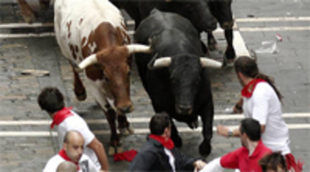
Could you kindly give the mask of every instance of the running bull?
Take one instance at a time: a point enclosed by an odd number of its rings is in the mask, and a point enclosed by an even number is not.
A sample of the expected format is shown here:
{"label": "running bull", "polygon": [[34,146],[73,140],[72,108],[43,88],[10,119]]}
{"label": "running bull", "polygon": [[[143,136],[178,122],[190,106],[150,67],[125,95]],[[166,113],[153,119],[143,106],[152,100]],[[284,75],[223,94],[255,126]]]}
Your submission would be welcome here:
{"label": "running bull", "polygon": [[158,113],[165,111],[170,115],[172,124],[172,138],[176,146],[182,146],[182,141],[178,133],[177,129],[172,120],[173,119],[187,123],[189,127],[193,129],[198,127],[198,116],[201,117],[203,128],[202,132],[204,139],[199,148],[200,155],[208,155],[211,151],[211,147],[210,143],[212,136],[213,117],[214,113],[212,96],[209,79],[206,67],[221,67],[222,63],[203,57],[204,53],[202,47],[200,39],[200,35],[193,26],[190,21],[177,14],[171,13],[167,13],[154,9],[149,16],[143,20],[137,28],[135,38],[138,43],[146,44],[150,44],[152,50],[152,54],[143,54],[137,53],[135,58],[139,74],[142,80],[145,89],[151,99],[154,110]]}
{"label": "running bull", "polygon": [[[107,0],[56,0],[54,6],[54,27],[57,41],[63,54],[71,63],[74,75],[74,90],[76,97],[80,100],[85,100],[87,96],[84,84],[88,87],[97,102],[104,112],[111,128],[111,146],[109,150],[109,154],[113,154],[120,145],[119,138],[117,134],[115,120],[118,119],[119,129],[121,130],[125,129],[131,132],[126,116],[124,114],[133,111],[133,106],[130,97],[130,64],[131,60],[130,55],[137,52],[147,52],[150,50],[149,46],[139,45],[138,44],[128,45],[130,41],[125,27],[123,18],[119,10]],[[79,76],[79,70],[85,71],[86,78],[83,83]]]}

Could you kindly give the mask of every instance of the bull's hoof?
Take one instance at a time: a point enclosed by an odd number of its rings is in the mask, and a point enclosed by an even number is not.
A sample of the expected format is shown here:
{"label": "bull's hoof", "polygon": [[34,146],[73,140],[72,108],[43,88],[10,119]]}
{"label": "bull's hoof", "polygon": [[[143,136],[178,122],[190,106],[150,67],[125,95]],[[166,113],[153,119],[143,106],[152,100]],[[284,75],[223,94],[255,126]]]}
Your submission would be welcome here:
{"label": "bull's hoof", "polygon": [[113,156],[114,154],[123,152],[123,150],[122,146],[110,146],[108,150],[108,154],[109,156]]}
{"label": "bull's hoof", "polygon": [[227,59],[225,56],[224,59],[223,63],[222,68],[228,68],[233,67],[234,61],[234,59]]}
{"label": "bull's hoof", "polygon": [[85,100],[87,97],[87,95],[85,91],[81,92],[79,92],[75,91],[75,94],[78,100],[81,101]]}
{"label": "bull's hoof", "polygon": [[119,129],[121,135],[124,136],[128,136],[134,134],[134,129],[131,127],[125,127],[127,128],[123,128]]}
{"label": "bull's hoof", "polygon": [[235,51],[233,48],[228,48],[225,52],[224,59],[226,59],[226,63],[229,64],[233,64],[234,61],[236,56]]}
{"label": "bull's hoof", "polygon": [[30,16],[23,16],[24,21],[27,23],[32,24],[36,19],[37,18],[33,15],[28,15]]}
{"label": "bull's hoof", "polygon": [[208,156],[211,152],[211,148],[212,150],[210,142],[203,141],[200,145],[199,147],[199,151],[200,155],[204,156]]}

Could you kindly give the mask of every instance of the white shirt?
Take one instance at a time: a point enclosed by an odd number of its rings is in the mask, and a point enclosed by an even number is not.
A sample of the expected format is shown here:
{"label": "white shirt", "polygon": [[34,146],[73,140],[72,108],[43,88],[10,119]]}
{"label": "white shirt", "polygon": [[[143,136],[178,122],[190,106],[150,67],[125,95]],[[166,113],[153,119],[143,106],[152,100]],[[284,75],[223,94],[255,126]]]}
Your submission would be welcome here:
{"label": "white shirt", "polygon": [[281,103],[278,98],[276,93],[272,87],[266,82],[261,82],[256,85],[254,92],[250,98],[243,98],[244,103],[243,104],[243,108],[245,116],[249,118],[253,118],[259,121],[260,125],[265,125],[265,130],[262,136],[263,143],[274,152],[275,151],[281,151],[283,155],[290,153],[289,142],[289,131],[287,126],[282,116]]}
{"label": "white shirt", "polygon": [[215,159],[205,165],[204,168],[199,171],[200,172],[221,172],[225,169],[221,166],[220,162],[220,158],[222,157],[219,157]]}
{"label": "white shirt", "polygon": [[[98,171],[95,164],[93,163],[87,155],[83,154],[81,158],[80,157],[79,166],[80,168],[78,172],[98,172]],[[58,153],[57,155],[55,155],[50,159],[49,160],[43,170],[43,172],[56,172],[58,167],[62,162],[66,161],[66,160],[62,158]]]}
{"label": "white shirt", "polygon": [[64,137],[67,131],[73,130],[77,131],[81,133],[84,139],[84,153],[89,156],[89,157],[94,163],[97,167],[98,171],[101,167],[95,152],[87,146],[88,144],[92,142],[92,141],[95,137],[93,133],[90,130],[87,124],[83,118],[82,118],[77,114],[73,111],[71,109],[71,113],[74,115],[68,117],[58,125],[58,134],[59,148],[61,148],[63,147],[63,143]]}
{"label": "white shirt", "polygon": [[172,153],[169,149],[164,148],[165,155],[166,154],[169,158],[169,164],[171,165],[173,172],[177,171],[176,170],[175,165],[175,159]]}

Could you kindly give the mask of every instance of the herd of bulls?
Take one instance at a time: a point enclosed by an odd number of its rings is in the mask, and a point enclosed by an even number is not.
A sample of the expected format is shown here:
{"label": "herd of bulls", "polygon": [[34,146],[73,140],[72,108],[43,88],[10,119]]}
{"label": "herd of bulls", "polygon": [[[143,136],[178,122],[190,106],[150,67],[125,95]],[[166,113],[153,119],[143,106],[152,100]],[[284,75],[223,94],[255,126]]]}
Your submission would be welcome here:
{"label": "herd of bulls", "polygon": [[[197,128],[199,115],[203,126],[202,134],[204,139],[198,148],[201,155],[210,155],[214,110],[210,82],[206,68],[211,67],[220,68],[223,64],[214,60],[207,58],[208,50],[216,49],[216,41],[211,32],[216,28],[217,20],[224,30],[227,41],[227,48],[225,53],[224,62],[231,62],[235,57],[235,52],[232,43],[232,33],[233,22],[231,8],[231,0],[111,0],[111,2],[107,0],[54,0],[54,26],[56,38],[62,52],[72,66],[74,77],[74,91],[78,100],[86,100],[87,94],[84,85],[90,90],[105,114],[111,129],[111,146],[109,153],[115,153],[120,145],[119,137],[116,130],[116,121],[121,132],[133,132],[128,122],[125,114],[134,110],[130,97],[130,73],[131,55],[135,53],[135,61],[145,89],[151,99],[155,112],[166,111],[174,119],[187,123],[190,128]],[[127,32],[124,20],[118,8],[124,8],[136,22],[136,31],[134,37],[137,44],[130,44],[130,39]],[[37,13],[26,0],[18,0],[24,20],[31,23]],[[172,121],[172,138],[177,146],[182,146],[182,141]],[[200,34],[203,30],[208,33],[208,49],[200,39]],[[51,2],[47,0],[37,0],[38,6],[46,8]],[[78,74],[85,71],[86,79],[82,82]]]}

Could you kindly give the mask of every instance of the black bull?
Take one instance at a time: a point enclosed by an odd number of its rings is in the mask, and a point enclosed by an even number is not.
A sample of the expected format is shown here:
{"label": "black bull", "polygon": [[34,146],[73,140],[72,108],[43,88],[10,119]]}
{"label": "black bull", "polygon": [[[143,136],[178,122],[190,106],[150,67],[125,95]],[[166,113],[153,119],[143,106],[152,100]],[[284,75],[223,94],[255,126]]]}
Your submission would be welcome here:
{"label": "black bull", "polygon": [[216,20],[220,23],[221,27],[225,30],[225,37],[227,41],[227,46],[224,57],[225,60],[233,61],[236,55],[233,46],[233,22],[231,6],[232,0],[111,0],[114,4],[120,8],[124,8],[128,13],[135,21],[137,27],[142,20],[149,15],[150,11],[154,8],[156,8],[162,11],[173,12],[177,13],[190,20],[195,27],[200,32],[205,31],[208,35],[208,46],[210,50],[214,50],[216,47],[216,41],[212,33],[212,31],[216,29]]}
{"label": "black bull", "polygon": [[[135,38],[137,42],[146,44],[150,42],[153,54],[136,54],[136,62],[141,79],[146,90],[152,101],[153,107],[156,113],[166,112],[173,118],[179,121],[185,122],[192,128],[198,127],[198,116],[201,117],[203,128],[202,132],[204,140],[199,147],[200,154],[207,155],[211,152],[211,148],[210,141],[212,137],[212,130],[214,113],[212,96],[209,79],[205,63],[202,62],[208,58],[200,57],[204,55],[200,40],[200,35],[188,20],[174,13],[164,13],[157,10],[153,10],[148,18],[142,21],[138,27],[135,34]],[[182,141],[172,120],[172,138],[176,146],[182,146]]]}

